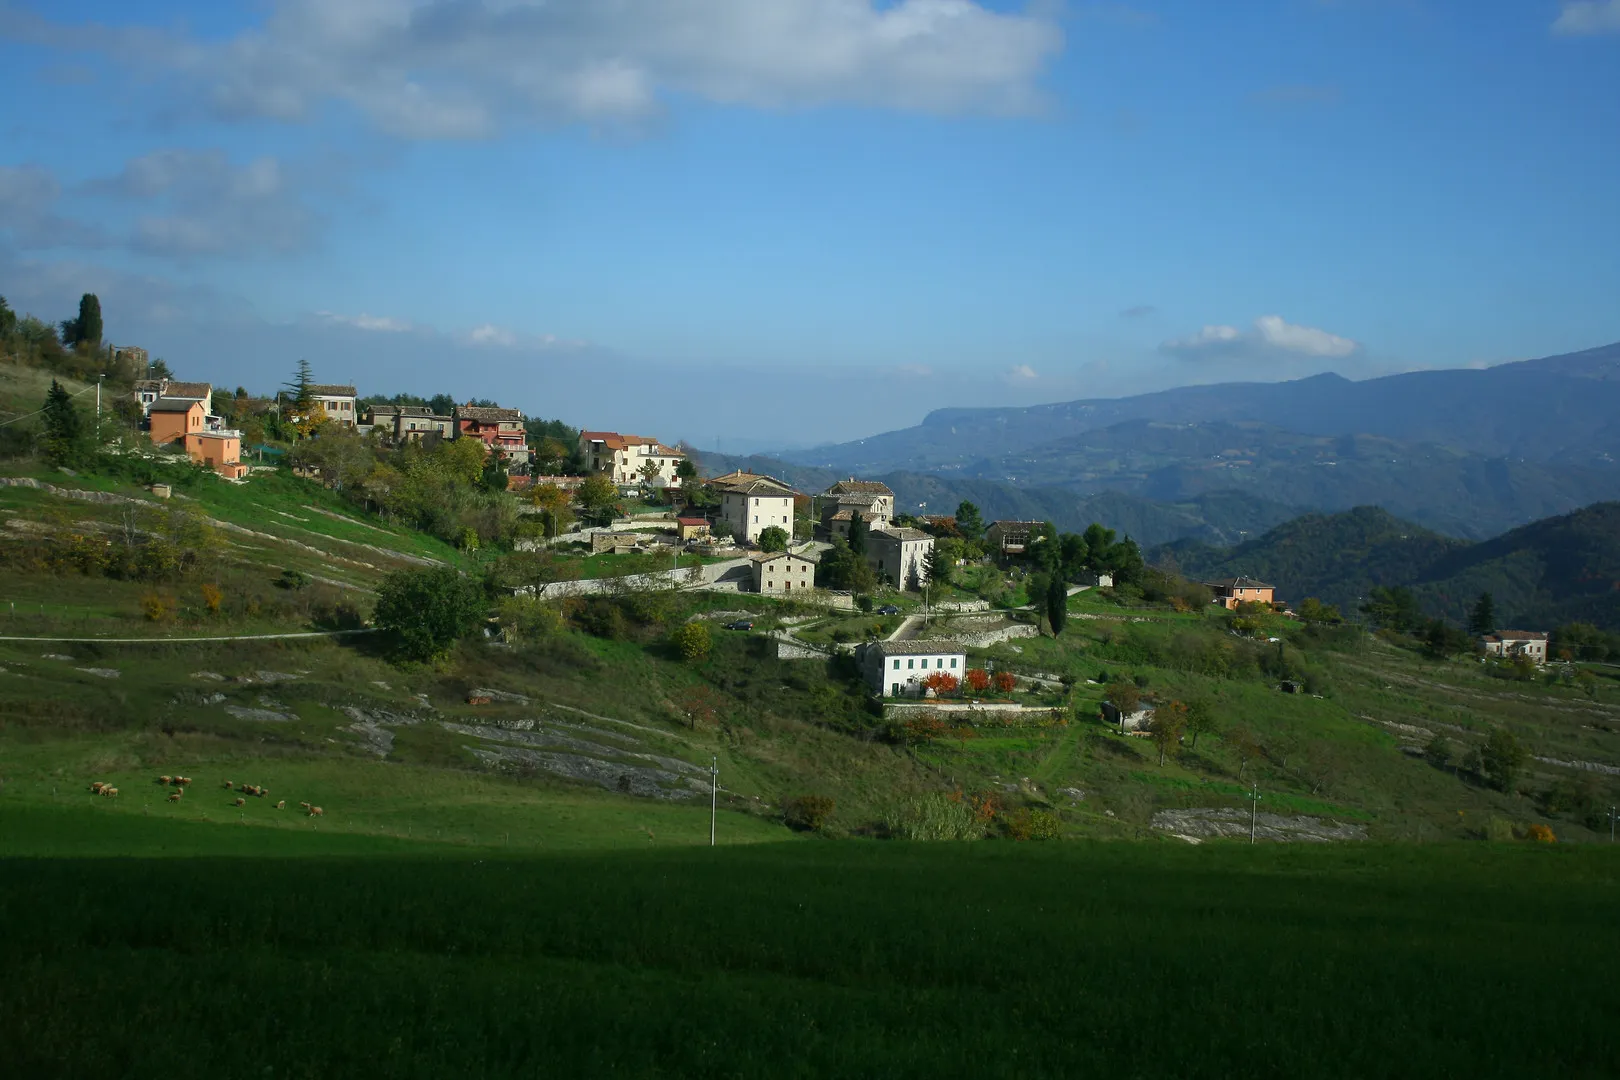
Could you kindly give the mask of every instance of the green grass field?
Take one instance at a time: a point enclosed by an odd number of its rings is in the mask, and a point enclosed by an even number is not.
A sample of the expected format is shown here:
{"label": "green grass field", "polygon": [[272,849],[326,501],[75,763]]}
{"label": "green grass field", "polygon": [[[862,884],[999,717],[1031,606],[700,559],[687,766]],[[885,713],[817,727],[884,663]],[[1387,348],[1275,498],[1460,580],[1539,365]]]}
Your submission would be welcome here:
{"label": "green grass field", "polygon": [[[280,848],[222,856],[202,828],[195,857],[147,859],[133,830],[127,857],[7,858],[0,862],[1,1058],[19,1075],[171,1073],[283,1077],[607,1074],[645,1076],[1080,1076],[1102,1071],[1137,1076],[1608,1076],[1620,1054],[1612,997],[1620,860],[1612,850],[1446,845],[1320,849],[1111,845],[805,843],[741,848],[507,857],[493,851],[445,852],[403,842],[288,834]],[[23,830],[83,834],[85,821],[29,815]]]}

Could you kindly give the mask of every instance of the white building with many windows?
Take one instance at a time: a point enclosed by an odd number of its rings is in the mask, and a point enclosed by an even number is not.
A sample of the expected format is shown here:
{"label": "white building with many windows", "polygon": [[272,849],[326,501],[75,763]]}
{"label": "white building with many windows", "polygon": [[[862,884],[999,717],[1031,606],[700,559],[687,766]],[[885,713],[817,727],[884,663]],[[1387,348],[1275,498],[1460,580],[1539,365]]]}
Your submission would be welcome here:
{"label": "white building with many windows", "polygon": [[880,582],[905,590],[919,591],[928,580],[928,558],[934,547],[934,536],[913,528],[895,526],[889,528],[871,530],[866,539],[866,558]]}
{"label": "white building with many windows", "polygon": [[721,498],[717,520],[727,522],[737,540],[752,544],[766,528],[775,527],[783,529],[791,539],[794,531],[795,501],[799,493],[775,478],[758,474],[736,472],[709,480],[709,487]]}
{"label": "white building with many windows", "polygon": [[945,640],[876,641],[861,647],[859,657],[868,686],[879,696],[896,697],[922,697],[926,692],[925,681],[934,673],[945,673],[960,682],[966,670],[966,651],[959,643]]}
{"label": "white building with many windows", "polygon": [[308,388],[312,399],[321,405],[329,419],[341,426],[352,428],[358,424],[357,397],[356,388],[351,385],[311,384]]}
{"label": "white building with many windows", "polygon": [[679,450],[665,445],[650,437],[603,431],[581,431],[579,438],[579,450],[591,471],[606,473],[615,484],[624,485],[647,483],[650,475],[650,486],[663,487],[678,484],[677,470],[685,455]]}

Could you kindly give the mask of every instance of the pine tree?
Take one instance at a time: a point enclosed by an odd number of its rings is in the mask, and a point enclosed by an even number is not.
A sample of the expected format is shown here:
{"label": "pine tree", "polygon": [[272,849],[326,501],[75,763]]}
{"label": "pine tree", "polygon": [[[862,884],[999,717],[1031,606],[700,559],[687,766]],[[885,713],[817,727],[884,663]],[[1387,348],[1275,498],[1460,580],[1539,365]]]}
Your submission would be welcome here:
{"label": "pine tree", "polygon": [[76,321],[76,343],[86,343],[93,347],[100,347],[104,333],[103,321],[98,296],[86,293],[81,298],[78,317]]}
{"label": "pine tree", "polygon": [[1469,623],[1469,632],[1477,637],[1493,633],[1497,629],[1493,595],[1489,591],[1481,593],[1471,613]]}
{"label": "pine tree", "polygon": [[300,358],[293,381],[283,384],[283,389],[290,393],[292,407],[299,412],[306,410],[311,403],[313,379],[311,366],[307,360]]}
{"label": "pine tree", "polygon": [[85,432],[81,417],[70,395],[57,381],[53,380],[42,411],[43,433],[43,446],[46,458],[59,465],[71,463],[78,458],[83,446]]}

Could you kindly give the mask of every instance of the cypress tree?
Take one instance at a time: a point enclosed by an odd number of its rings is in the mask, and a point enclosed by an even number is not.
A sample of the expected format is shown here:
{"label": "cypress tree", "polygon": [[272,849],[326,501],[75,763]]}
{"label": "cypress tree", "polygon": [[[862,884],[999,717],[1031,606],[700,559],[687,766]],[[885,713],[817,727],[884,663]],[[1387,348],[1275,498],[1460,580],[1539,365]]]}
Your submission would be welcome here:
{"label": "cypress tree", "polygon": [[1497,629],[1494,608],[1494,599],[1491,593],[1487,591],[1481,593],[1472,611],[1469,622],[1469,632],[1477,637],[1492,633]]}
{"label": "cypress tree", "polygon": [[1053,576],[1049,587],[1046,602],[1048,619],[1054,638],[1060,636],[1066,626],[1067,606],[1067,583],[1062,576]]}
{"label": "cypress tree", "polygon": [[866,553],[866,541],[868,530],[867,524],[860,510],[852,510],[852,515],[848,533],[848,547],[853,554],[863,560]]}
{"label": "cypress tree", "polygon": [[103,321],[98,296],[86,293],[81,298],[78,317],[76,321],[76,343],[86,343],[94,347],[100,347],[104,334]]}

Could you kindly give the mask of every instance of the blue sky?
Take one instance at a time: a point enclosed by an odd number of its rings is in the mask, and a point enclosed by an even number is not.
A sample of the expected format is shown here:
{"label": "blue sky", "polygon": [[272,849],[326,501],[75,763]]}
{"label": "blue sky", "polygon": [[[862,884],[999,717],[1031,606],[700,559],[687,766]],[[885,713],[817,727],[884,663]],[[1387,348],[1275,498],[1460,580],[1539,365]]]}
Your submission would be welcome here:
{"label": "blue sky", "polygon": [[916,422],[930,407],[1106,397],[1188,383],[1481,365],[1620,340],[1620,0],[1290,0],[1022,3],[958,0],[263,0],[259,3],[0,0],[0,230],[0,295],[45,318],[63,318],[86,289],[99,293],[114,340],[147,345],[185,375],[268,390],[304,355],[323,377],[375,390],[497,397],[535,415],[740,449],[847,439]]}

